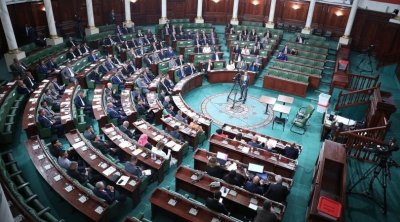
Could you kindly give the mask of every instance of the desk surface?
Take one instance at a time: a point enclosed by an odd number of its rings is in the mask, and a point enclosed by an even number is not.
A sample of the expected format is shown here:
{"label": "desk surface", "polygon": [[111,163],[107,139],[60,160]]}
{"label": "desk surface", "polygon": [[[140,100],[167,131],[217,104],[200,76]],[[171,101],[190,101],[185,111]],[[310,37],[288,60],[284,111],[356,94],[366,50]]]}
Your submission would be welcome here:
{"label": "desk surface", "polygon": [[259,102],[264,103],[270,105],[274,105],[276,103],[277,99],[272,97],[266,96],[264,96],[264,95],[260,97]]}
{"label": "desk surface", "polygon": [[[190,200],[174,192],[168,191],[164,189],[157,188],[153,193],[150,199],[152,205],[152,209],[153,215],[158,207],[180,218],[179,222],[180,221],[205,222],[215,221],[224,222],[229,222],[233,220],[226,216],[222,214],[212,211],[204,206]],[[192,208],[198,211],[196,215],[189,214],[189,212]],[[176,202],[174,206],[168,203],[171,202]]]}
{"label": "desk surface", "polygon": [[356,124],[356,121],[351,119],[350,119],[337,115],[334,116],[334,120],[332,120],[334,121],[329,120],[329,116],[331,115],[327,114],[329,115],[325,115],[324,121],[324,125],[328,127],[330,127],[332,123],[333,122],[343,123],[346,126],[352,126]]}
{"label": "desk surface", "polygon": [[47,152],[44,144],[40,140],[38,136],[33,139],[27,140],[25,144],[31,159],[37,170],[52,188],[67,202],[76,209],[94,221],[100,221],[104,215],[108,210],[108,205],[79,185],[75,184],[74,180],[66,174],[65,170],[61,169],[59,165],[51,158],[49,153]]}
{"label": "desk surface", "polygon": [[[228,207],[228,211],[232,212],[236,210],[237,211],[248,211],[244,214],[248,214],[254,216],[256,215],[256,211],[258,207],[262,207],[264,202],[267,198],[257,194],[251,193],[248,191],[239,187],[229,184],[219,179],[210,176],[205,173],[197,182],[193,182],[192,176],[196,177],[201,172],[182,166],[178,168],[175,176],[176,180],[176,186],[177,190],[180,188],[184,189],[188,192],[194,192],[200,197],[206,198],[212,196],[216,191],[221,190],[225,192],[222,197],[225,205]],[[272,201],[272,208],[279,218],[282,218],[285,209],[285,205]],[[220,182],[222,188],[213,188],[208,185],[212,182]]]}
{"label": "desk surface", "polygon": [[289,114],[291,109],[291,107],[286,105],[279,104],[275,104],[273,108],[273,111],[280,112],[280,113]]}
{"label": "desk surface", "polygon": [[277,99],[277,101],[281,101],[280,102],[292,104],[294,100],[294,98],[292,97],[287,96],[283,95],[279,95]]}

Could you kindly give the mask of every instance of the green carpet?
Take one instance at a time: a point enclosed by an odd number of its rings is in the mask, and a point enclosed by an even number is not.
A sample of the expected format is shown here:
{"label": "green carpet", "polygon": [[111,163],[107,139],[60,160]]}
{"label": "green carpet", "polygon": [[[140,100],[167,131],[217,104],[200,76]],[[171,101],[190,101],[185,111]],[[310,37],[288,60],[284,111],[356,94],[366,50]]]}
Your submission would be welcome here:
{"label": "green carpet", "polygon": [[[305,136],[300,136],[289,131],[290,124],[283,131],[281,125],[276,126],[273,131],[270,124],[254,129],[255,131],[285,140],[291,141],[301,144],[304,148],[299,158],[299,164],[294,177],[294,184],[288,198],[288,202],[283,222],[304,222],[311,185],[311,179],[316,159],[322,144],[319,139],[320,135],[322,114],[314,112]],[[30,160],[23,143],[27,137],[19,127],[14,143],[2,149],[12,149],[25,178],[31,183],[31,187],[39,196],[40,201],[45,205],[50,206],[55,215],[68,221],[83,221],[82,216],[58,196],[47,183],[43,181]],[[380,221],[398,221],[398,213],[400,194],[397,188],[400,181],[399,169],[392,169],[392,181],[388,181],[388,212],[387,216],[382,215],[378,207],[368,200],[354,195],[349,195],[345,211],[346,221],[361,221],[365,222]],[[147,219],[151,219],[151,208],[148,200],[152,192],[157,186],[153,182],[141,196],[141,203],[137,206],[132,206],[130,201],[118,207],[109,221],[120,221],[126,216],[137,216],[143,212]],[[204,99],[219,93],[227,93],[233,84],[209,84],[204,81],[203,86],[192,91],[185,96],[185,101],[197,111],[201,113],[201,104]],[[316,104],[320,92],[328,92],[332,70],[328,68],[324,70],[323,82],[326,84],[321,84],[319,91],[309,91],[304,99],[296,96],[289,119],[289,123],[293,118],[295,113],[300,107],[311,103]],[[392,92],[394,101],[399,104],[400,97],[399,92],[400,86],[394,74],[395,66],[386,66],[378,70],[383,90]],[[353,160],[348,160],[348,182],[354,182],[370,165]],[[262,82],[262,76],[268,71],[268,65],[257,80],[254,86],[249,88],[249,96],[259,98],[262,94],[276,97],[279,93],[261,88]],[[357,107],[340,111],[343,116],[361,120],[366,107]],[[399,124],[400,120],[399,109],[391,118],[393,125],[387,136],[399,136],[400,128]],[[164,187],[169,187],[174,190],[175,182],[174,178],[176,167],[172,167],[168,172],[164,180],[159,186]],[[358,74],[357,66],[363,55],[352,53],[351,60],[351,70]],[[191,149],[184,159],[183,165],[194,167]],[[223,26],[216,26],[219,38],[223,38]],[[339,90],[335,90],[331,102],[331,110],[336,100]],[[400,155],[398,151],[392,157],[400,163]],[[167,218],[157,217],[155,221],[171,221]],[[4,58],[1,60],[0,67],[5,70]],[[228,56],[227,47],[222,47],[224,54]],[[220,120],[229,124],[231,119],[227,118]],[[8,79],[7,75],[2,75],[0,79]],[[216,130],[217,126],[213,124],[212,133]],[[284,39],[288,38],[291,34],[285,34]],[[337,44],[332,41],[332,48]],[[209,149],[206,142],[204,148]],[[332,68],[332,63],[326,65]],[[362,66],[369,66],[365,62]],[[375,186],[377,190],[381,189]]]}

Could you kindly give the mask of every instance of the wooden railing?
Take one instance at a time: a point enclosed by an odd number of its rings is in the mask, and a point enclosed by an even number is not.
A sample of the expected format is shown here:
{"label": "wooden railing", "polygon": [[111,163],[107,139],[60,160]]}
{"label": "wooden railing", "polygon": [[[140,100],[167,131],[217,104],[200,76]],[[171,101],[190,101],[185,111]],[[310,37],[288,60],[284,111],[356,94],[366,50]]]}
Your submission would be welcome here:
{"label": "wooden railing", "polygon": [[349,78],[348,90],[352,91],[356,90],[360,90],[365,89],[376,87],[378,83],[379,77],[379,75],[372,76],[368,76],[357,74],[350,74],[351,73],[348,74]]}
{"label": "wooden railing", "polygon": [[388,145],[385,141],[378,139],[371,138],[366,136],[360,135],[356,133],[347,133],[347,141],[345,145],[347,154],[350,158],[351,157],[361,160],[371,162],[378,162],[379,160],[379,154],[378,156],[376,152],[370,151],[372,150],[368,148],[376,147],[378,145],[382,146],[386,146]]}
{"label": "wooden railing", "polygon": [[358,90],[343,93],[343,91],[339,92],[338,100],[335,106],[335,110],[348,107],[365,104],[367,104],[370,102],[370,98],[373,93],[377,88],[379,91],[379,86],[380,84],[377,86],[371,88]]}

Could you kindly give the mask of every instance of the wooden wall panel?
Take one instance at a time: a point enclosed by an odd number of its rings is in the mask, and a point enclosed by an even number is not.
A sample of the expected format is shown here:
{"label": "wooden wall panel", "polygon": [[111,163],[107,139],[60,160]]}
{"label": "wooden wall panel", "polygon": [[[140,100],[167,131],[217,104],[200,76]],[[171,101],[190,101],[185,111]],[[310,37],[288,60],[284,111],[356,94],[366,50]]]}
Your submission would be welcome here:
{"label": "wooden wall panel", "polygon": [[242,17],[243,20],[249,21],[253,21],[262,22],[267,21],[268,16],[269,12],[269,0],[253,0],[249,1],[244,1],[244,13]]}
{"label": "wooden wall panel", "polygon": [[230,20],[232,16],[233,6],[233,0],[220,0],[219,2],[215,2],[212,0],[208,0],[203,2],[203,16],[205,20],[205,22],[208,22],[220,24],[225,24],[230,21]]}
{"label": "wooden wall panel", "polygon": [[305,23],[307,16],[309,3],[307,2],[288,1],[280,0],[280,10],[276,11],[280,13],[277,16],[281,22],[285,22],[293,24],[305,24]]}

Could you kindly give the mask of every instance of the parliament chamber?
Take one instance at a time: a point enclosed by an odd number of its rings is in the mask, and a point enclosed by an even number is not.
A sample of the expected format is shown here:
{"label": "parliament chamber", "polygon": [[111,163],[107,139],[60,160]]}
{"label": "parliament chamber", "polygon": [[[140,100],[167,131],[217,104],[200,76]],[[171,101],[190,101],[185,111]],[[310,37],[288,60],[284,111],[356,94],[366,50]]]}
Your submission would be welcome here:
{"label": "parliament chamber", "polygon": [[399,132],[400,112],[396,106],[400,100],[400,3],[395,0],[110,0],[0,0],[1,29],[0,36],[0,222],[23,221],[63,222],[72,221],[198,221],[271,222],[398,221],[400,171]]}

